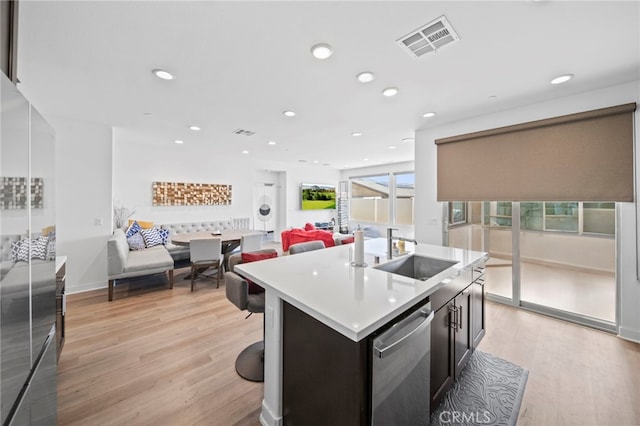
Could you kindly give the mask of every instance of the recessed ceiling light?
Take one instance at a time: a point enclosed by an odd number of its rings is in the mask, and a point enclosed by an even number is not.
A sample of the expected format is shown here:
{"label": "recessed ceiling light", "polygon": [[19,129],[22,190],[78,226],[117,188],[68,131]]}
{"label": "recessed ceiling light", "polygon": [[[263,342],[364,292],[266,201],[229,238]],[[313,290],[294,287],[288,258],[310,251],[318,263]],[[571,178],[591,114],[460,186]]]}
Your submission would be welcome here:
{"label": "recessed ceiling light", "polygon": [[435,116],[437,114],[434,112],[427,112],[422,114],[422,116],[425,118],[430,118]]}
{"label": "recessed ceiling light", "polygon": [[552,79],[550,83],[555,85],[556,84],[560,84],[568,81],[574,77],[574,75],[572,74],[565,74]]}
{"label": "recessed ceiling light", "polygon": [[362,136],[363,133],[361,132],[354,132],[353,131],[352,136],[357,137]]}
{"label": "recessed ceiling light", "polygon": [[416,140],[413,138],[403,138],[402,141],[403,142],[407,143],[409,142],[413,142]]}
{"label": "recessed ceiling light", "polygon": [[267,144],[270,145],[276,145],[276,142],[274,141],[268,141]]}
{"label": "recessed ceiling light", "polygon": [[242,154],[247,154],[250,152],[248,150],[244,150],[243,149]]}
{"label": "recessed ceiling light", "polygon": [[318,162],[319,164],[319,160],[313,160],[313,163],[317,164]]}
{"label": "recessed ceiling light", "polygon": [[155,76],[161,79],[166,80],[170,80],[174,79],[174,76],[170,73],[164,70],[160,69],[154,69],[152,72]]}
{"label": "recessed ceiling light", "polygon": [[325,43],[319,43],[312,46],[311,51],[312,54],[315,58],[320,59],[326,59],[330,57],[333,53],[333,49],[332,48],[329,44]]}
{"label": "recessed ceiling light", "polygon": [[149,118],[153,116],[153,114],[149,112],[146,112],[142,114],[144,115],[144,116]]}
{"label": "recessed ceiling light", "polygon": [[363,161],[369,161],[369,159],[367,158],[363,158],[362,162]]}
{"label": "recessed ceiling light", "polygon": [[399,91],[397,88],[393,87],[388,87],[390,88],[385,88],[382,92],[383,95],[387,97],[391,97],[397,95],[397,94]]}
{"label": "recessed ceiling light", "polygon": [[189,129],[193,131],[199,131],[202,129],[198,126],[192,125],[188,127],[190,128]]}
{"label": "recessed ceiling light", "polygon": [[390,150],[393,150],[397,148],[396,146],[388,146],[389,151]]}
{"label": "recessed ceiling light", "polygon": [[178,144],[182,144],[184,143],[183,140],[175,140],[174,143]]}
{"label": "recessed ceiling light", "polygon": [[288,117],[293,117],[297,114],[295,112],[290,110],[287,110],[283,112],[283,116],[284,115]]}
{"label": "recessed ceiling light", "polygon": [[374,80],[375,76],[372,72],[366,71],[365,72],[358,73],[356,77],[359,82],[364,83],[370,82]]}

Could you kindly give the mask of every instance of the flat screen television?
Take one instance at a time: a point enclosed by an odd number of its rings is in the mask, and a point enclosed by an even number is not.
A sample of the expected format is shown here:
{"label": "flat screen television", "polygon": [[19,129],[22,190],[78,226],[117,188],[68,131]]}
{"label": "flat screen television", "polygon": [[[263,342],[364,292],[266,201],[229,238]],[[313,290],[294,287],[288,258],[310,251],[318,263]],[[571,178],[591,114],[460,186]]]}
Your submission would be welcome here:
{"label": "flat screen television", "polygon": [[336,207],[336,186],[328,184],[311,184],[303,183],[301,186],[301,210],[308,210],[335,209]]}

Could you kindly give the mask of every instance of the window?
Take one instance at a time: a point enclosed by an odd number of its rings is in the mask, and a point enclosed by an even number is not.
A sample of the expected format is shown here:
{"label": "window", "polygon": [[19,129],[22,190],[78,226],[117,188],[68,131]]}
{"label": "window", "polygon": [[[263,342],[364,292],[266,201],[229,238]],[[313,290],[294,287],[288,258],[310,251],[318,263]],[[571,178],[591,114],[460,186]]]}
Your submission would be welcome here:
{"label": "window", "polygon": [[467,203],[459,201],[449,202],[449,213],[448,211],[449,219],[449,225],[457,225],[467,223]]}
{"label": "window", "polygon": [[485,216],[484,221],[485,225],[492,227],[511,227],[512,221],[511,217],[512,215],[512,202],[503,202],[485,202],[484,205]]}
{"label": "window", "polygon": [[615,235],[615,203],[601,203],[585,202],[583,205],[583,233],[589,233]]}
{"label": "window", "polygon": [[382,175],[353,178],[351,180],[351,220],[372,223],[376,223],[389,224],[389,218],[390,175]]}
{"label": "window", "polygon": [[578,232],[578,202],[550,202],[544,203],[545,209],[545,218],[544,222],[545,226],[544,230],[555,231],[559,231]]}
{"label": "window", "polygon": [[[568,232],[582,234],[588,234],[615,235],[615,203],[607,202],[600,203],[596,202],[520,202],[520,224],[522,230]],[[493,227],[511,227],[511,202],[484,202],[484,224]]]}
{"label": "window", "polygon": [[415,177],[415,172],[405,172],[350,178],[351,193],[350,204],[350,220],[358,222],[383,224],[388,225],[392,224],[399,225],[413,225],[414,221]]}
{"label": "window", "polygon": [[539,202],[522,202],[520,207],[521,225],[521,229],[542,231],[544,228],[543,223],[544,219],[543,210],[543,203]]}
{"label": "window", "polygon": [[395,174],[395,200],[396,218],[395,223],[399,225],[412,225],[414,222],[414,210],[415,188],[415,173],[409,173]]}

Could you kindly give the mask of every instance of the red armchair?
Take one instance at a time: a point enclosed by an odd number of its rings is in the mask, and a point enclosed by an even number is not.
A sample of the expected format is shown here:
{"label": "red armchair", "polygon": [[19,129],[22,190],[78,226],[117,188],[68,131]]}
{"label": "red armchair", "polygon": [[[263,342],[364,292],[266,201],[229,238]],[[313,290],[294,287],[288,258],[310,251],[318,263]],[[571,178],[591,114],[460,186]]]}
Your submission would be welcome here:
{"label": "red armchair", "polygon": [[331,231],[320,230],[316,229],[312,224],[306,224],[305,229],[297,228],[282,231],[281,236],[283,251],[287,251],[292,244],[303,242],[319,240],[324,242],[325,247],[331,247],[336,245]]}

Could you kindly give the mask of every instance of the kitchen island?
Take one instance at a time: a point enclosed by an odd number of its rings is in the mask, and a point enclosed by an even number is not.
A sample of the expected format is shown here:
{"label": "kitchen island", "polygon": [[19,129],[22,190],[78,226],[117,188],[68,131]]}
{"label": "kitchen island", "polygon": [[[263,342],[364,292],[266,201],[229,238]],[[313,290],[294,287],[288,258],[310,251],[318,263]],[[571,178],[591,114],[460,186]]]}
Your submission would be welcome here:
{"label": "kitchen island", "polygon": [[[327,361],[331,364],[308,384],[309,399],[316,400],[318,394],[312,389],[321,389],[325,379],[331,386],[331,368],[336,367],[335,377],[339,377],[356,365],[356,370],[349,374],[349,385],[357,386],[355,402],[345,402],[345,406],[355,404],[354,413],[359,423],[366,424],[369,407],[366,402],[368,366],[366,356],[368,349],[366,338],[440,290],[445,289],[463,277],[467,287],[472,282],[474,266],[485,263],[487,253],[423,244],[408,247],[415,255],[452,261],[456,263],[426,280],[418,280],[375,268],[351,266],[352,244],[256,262],[238,265],[235,271],[266,288],[265,320],[265,352],[264,397],[260,419],[263,425],[277,425],[285,423],[289,410],[287,401],[283,401],[283,391],[287,384],[285,379],[292,355],[283,362],[288,335],[308,328],[310,337],[303,345],[309,353],[327,354],[338,353],[350,357],[348,361],[337,359]],[[366,259],[371,266],[374,258],[387,259],[379,249],[386,246],[386,239],[365,240]],[[294,320],[298,327],[286,326],[285,314]],[[330,335],[328,344],[323,333],[321,339],[311,329]],[[326,412],[335,410],[335,405],[327,402]],[[318,370],[309,359],[309,368]],[[300,370],[300,363],[291,369]],[[352,389],[347,389],[347,393],[354,393]],[[288,340],[299,339],[299,335]]]}

